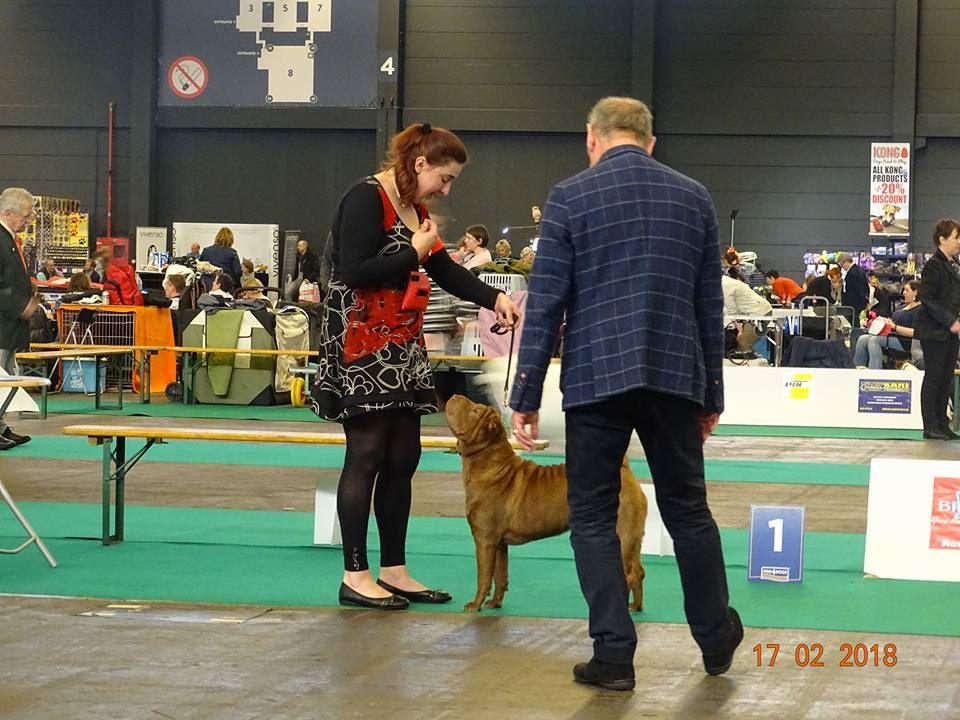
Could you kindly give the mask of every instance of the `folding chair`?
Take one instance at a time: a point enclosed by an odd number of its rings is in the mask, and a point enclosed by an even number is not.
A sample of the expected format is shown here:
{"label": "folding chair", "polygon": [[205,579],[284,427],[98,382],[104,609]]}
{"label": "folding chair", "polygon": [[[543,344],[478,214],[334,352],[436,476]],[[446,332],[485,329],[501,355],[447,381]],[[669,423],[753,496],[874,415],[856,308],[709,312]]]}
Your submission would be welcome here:
{"label": "folding chair", "polygon": [[[15,548],[9,549],[0,548],[0,554],[15,554],[20,552],[31,544],[35,544],[51,566],[55,568],[57,564],[54,558],[35,530],[18,507],[0,478],[0,496],[13,513],[20,524],[29,536],[22,544]],[[18,389],[30,387],[34,388],[49,384],[49,380],[45,378],[18,376],[5,376],[0,378],[0,390],[7,389],[7,395],[0,405],[0,418],[5,413]]]}

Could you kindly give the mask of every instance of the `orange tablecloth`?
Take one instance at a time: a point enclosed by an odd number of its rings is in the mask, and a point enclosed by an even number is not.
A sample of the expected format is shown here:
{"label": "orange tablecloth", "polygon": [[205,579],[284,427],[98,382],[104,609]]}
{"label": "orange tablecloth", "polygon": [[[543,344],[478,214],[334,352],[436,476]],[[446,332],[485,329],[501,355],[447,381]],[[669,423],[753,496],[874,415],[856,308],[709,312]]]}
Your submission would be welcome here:
{"label": "orange tablecloth", "polygon": [[[58,325],[61,340],[65,340],[67,329],[63,322],[63,310],[77,311],[87,308],[92,308],[98,313],[131,313],[135,314],[133,345],[144,346],[174,346],[174,337],[171,311],[167,308],[111,305],[68,305],[60,305],[57,315]],[[176,356],[174,352],[164,351],[151,356],[150,375],[152,393],[162,393],[168,384],[176,380]],[[99,336],[94,321],[93,330],[94,342],[98,344],[128,344],[129,338],[119,339]]]}

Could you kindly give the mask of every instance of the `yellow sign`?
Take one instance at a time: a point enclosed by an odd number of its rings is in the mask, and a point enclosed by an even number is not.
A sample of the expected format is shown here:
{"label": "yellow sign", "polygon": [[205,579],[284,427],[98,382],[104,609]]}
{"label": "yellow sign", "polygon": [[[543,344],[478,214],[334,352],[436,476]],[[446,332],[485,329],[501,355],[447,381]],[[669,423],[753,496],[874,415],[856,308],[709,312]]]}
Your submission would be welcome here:
{"label": "yellow sign", "polygon": [[793,376],[785,381],[785,389],[787,399],[794,400],[809,400],[811,396],[812,386],[812,373],[794,373]]}

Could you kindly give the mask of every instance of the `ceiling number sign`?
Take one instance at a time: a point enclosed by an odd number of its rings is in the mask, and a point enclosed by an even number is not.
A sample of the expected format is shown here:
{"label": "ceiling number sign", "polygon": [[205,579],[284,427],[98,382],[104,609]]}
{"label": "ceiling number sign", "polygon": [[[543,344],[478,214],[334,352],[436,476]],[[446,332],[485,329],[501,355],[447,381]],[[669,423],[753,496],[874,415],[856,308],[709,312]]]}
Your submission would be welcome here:
{"label": "ceiling number sign", "polygon": [[168,85],[172,92],[179,97],[186,99],[193,99],[198,97],[207,89],[209,82],[209,73],[207,67],[199,58],[192,56],[182,56],[173,61],[170,66],[167,75]]}

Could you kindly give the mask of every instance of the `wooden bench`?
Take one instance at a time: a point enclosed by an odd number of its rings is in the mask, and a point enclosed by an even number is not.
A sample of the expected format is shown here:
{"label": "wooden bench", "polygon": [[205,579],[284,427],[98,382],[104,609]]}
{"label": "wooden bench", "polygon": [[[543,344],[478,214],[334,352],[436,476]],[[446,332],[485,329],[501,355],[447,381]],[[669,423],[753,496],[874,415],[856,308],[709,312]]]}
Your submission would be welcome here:
{"label": "wooden bench", "polygon": [[[70,359],[91,358],[95,359],[94,387],[95,409],[122,409],[123,403],[122,383],[118,382],[118,401],[116,405],[103,405],[101,398],[101,363],[104,358],[111,358],[116,361],[119,378],[119,361],[121,357],[132,353],[132,349],[124,347],[92,347],[88,345],[60,349],[23,352],[16,353],[17,363],[38,364],[43,368],[41,377],[49,380],[52,368],[57,361]],[[40,419],[46,419],[49,383],[44,383],[41,388],[41,398],[39,415]]]}
{"label": "wooden bench", "polygon": [[[64,435],[87,437],[90,444],[102,445],[102,543],[106,545],[122,542],[124,533],[124,502],[125,480],[129,472],[153,445],[166,443],[173,440],[306,444],[315,445],[343,445],[346,441],[344,433],[328,432],[273,431],[214,428],[174,428],[155,426],[93,425],[69,425],[63,428]],[[314,544],[332,545],[341,542],[336,510],[336,482],[318,480],[315,496]],[[421,444],[423,448],[456,449],[456,438],[448,436],[421,436]],[[127,438],[144,440],[146,444],[128,459],[126,455],[126,442]],[[111,484],[114,485],[114,529],[111,534],[110,508],[111,504]],[[537,441],[536,450],[545,449],[549,444],[545,441]],[[513,441],[513,448],[520,449],[519,443]],[[269,464],[267,456],[264,464]]]}

